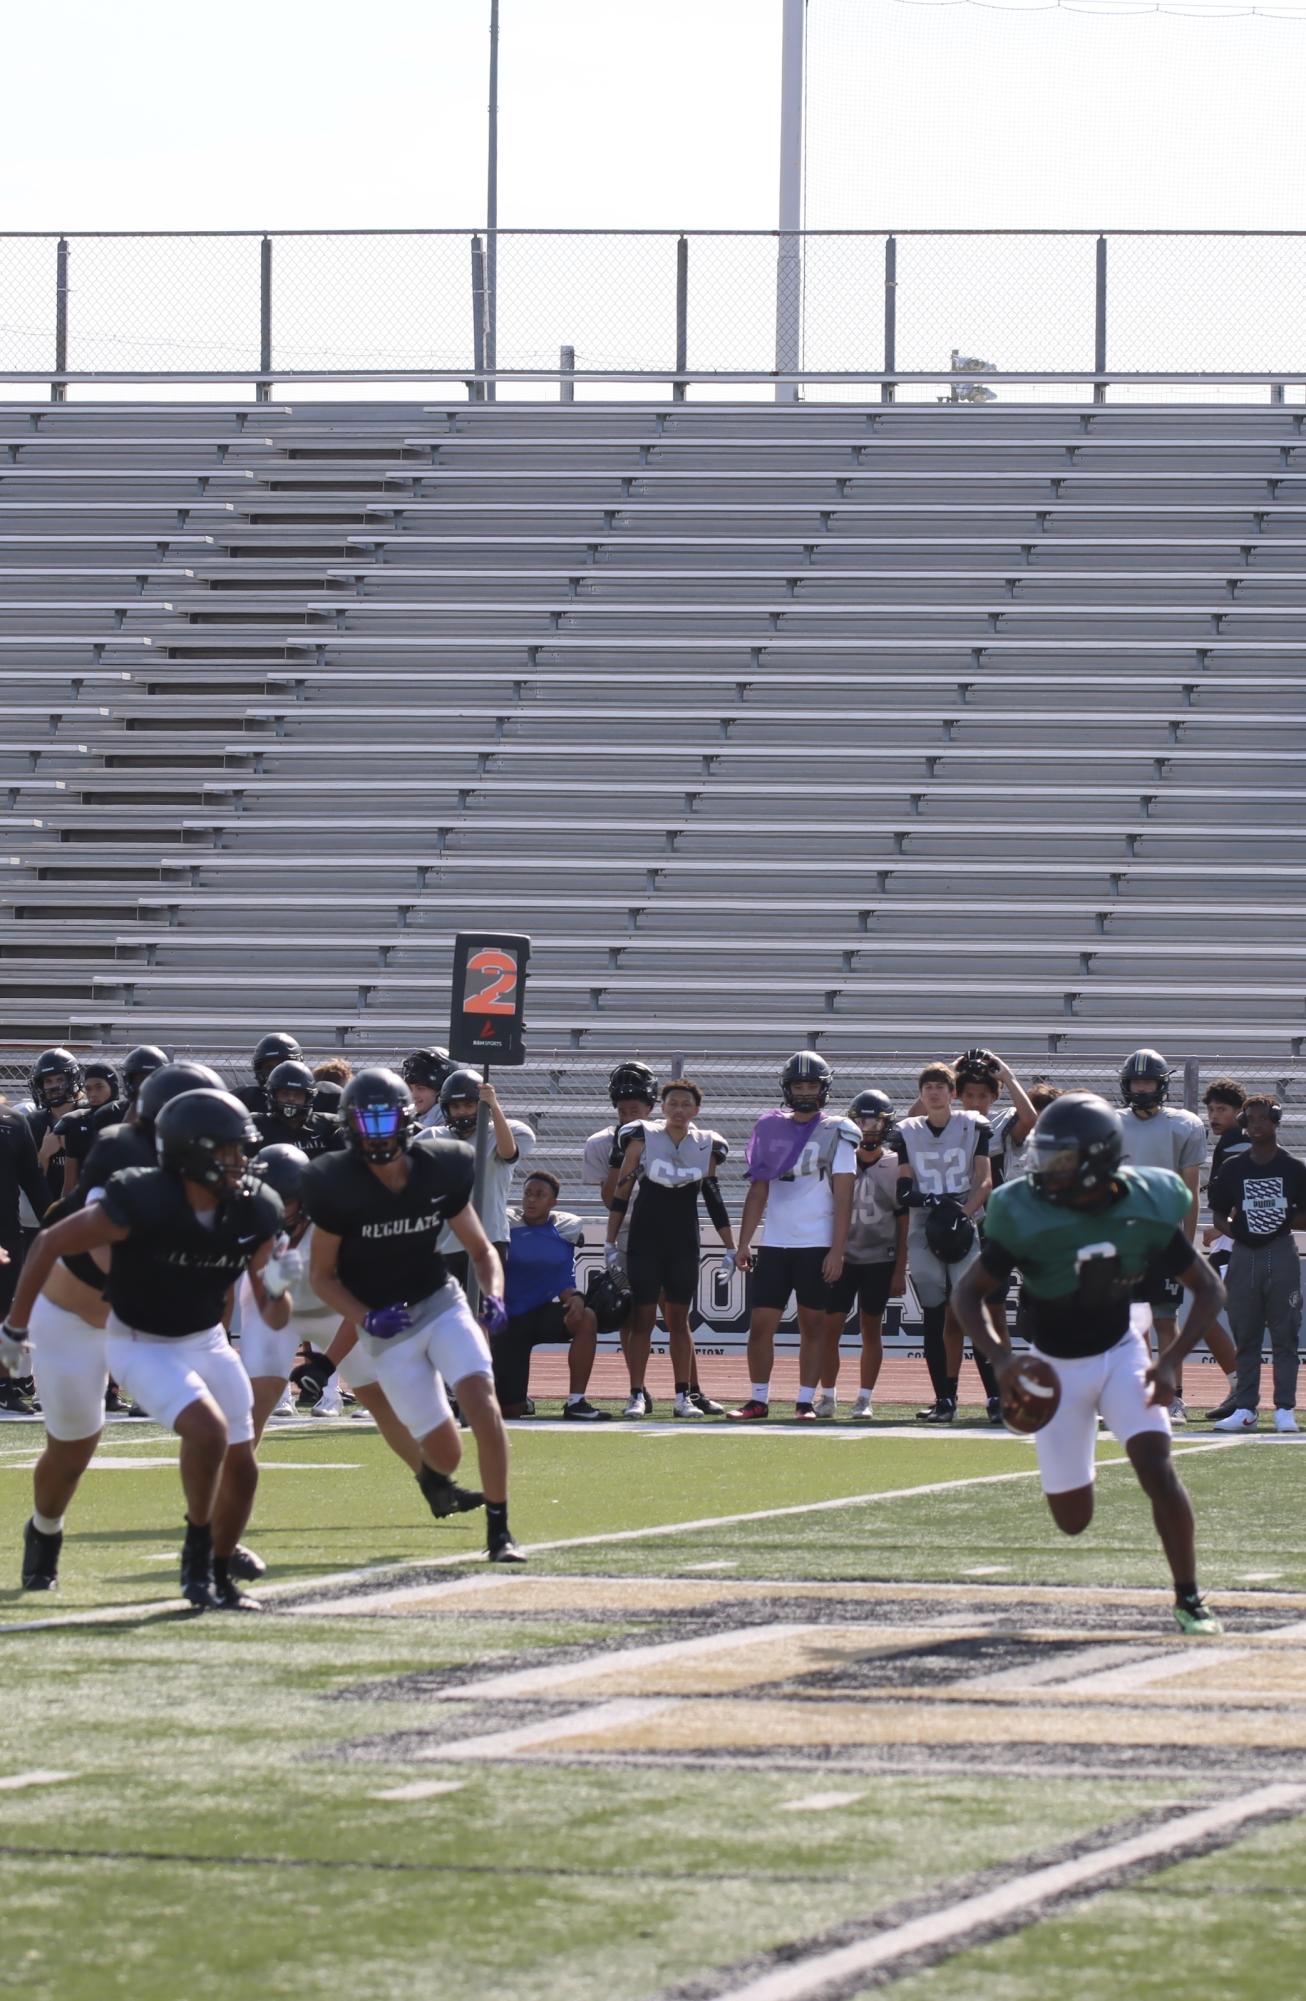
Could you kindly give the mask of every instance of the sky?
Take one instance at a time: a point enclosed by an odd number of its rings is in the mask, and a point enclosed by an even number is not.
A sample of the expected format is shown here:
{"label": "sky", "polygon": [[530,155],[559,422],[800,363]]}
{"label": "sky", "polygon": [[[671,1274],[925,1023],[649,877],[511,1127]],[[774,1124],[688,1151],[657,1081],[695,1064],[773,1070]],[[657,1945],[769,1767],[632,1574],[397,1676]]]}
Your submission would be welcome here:
{"label": "sky", "polygon": [[[339,0],[229,0],[220,8],[65,0],[57,56],[35,8],[7,13],[2,34],[12,88],[0,132],[0,231],[428,229],[464,232],[421,255],[381,245],[277,245],[273,282],[276,359],[284,367],[464,366],[471,317],[468,233],[484,220],[489,0],[391,0],[369,11]],[[1230,0],[1162,0],[1182,12],[1138,11],[1138,0],[808,0],[805,220],[811,230],[1266,230],[1306,226],[1300,93],[1306,18],[1227,17]],[[777,219],[781,0],[502,0],[499,218],[502,229],[768,230]],[[1112,244],[1110,334],[1113,366],[1292,366],[1306,303],[1306,238],[1299,244]],[[944,244],[918,239],[899,250],[900,367],[946,367],[952,347],[1024,368],[1091,366],[1092,243]],[[235,366],[257,351],[257,244],[220,246],[74,245],[70,308],[74,367]],[[501,364],[551,367],[565,341],[592,367],[656,366],[674,353],[674,246],[503,244],[500,268]],[[763,245],[695,243],[691,250],[690,365],[766,369],[774,354],[775,251]],[[883,249],[877,240],[805,267],[805,355],[809,366],[879,366]],[[0,238],[0,366],[46,368],[52,339],[53,251]]]}

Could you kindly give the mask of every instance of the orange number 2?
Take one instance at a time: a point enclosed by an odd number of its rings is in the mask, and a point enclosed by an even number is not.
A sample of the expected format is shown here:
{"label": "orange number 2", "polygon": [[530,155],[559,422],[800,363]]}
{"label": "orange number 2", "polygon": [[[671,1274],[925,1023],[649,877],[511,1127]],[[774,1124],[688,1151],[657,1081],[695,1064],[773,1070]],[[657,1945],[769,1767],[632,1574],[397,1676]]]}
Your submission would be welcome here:
{"label": "orange number 2", "polygon": [[[518,979],[518,963],[514,954],[495,948],[488,948],[471,955],[468,960],[468,990],[463,1001],[463,1011],[468,1013],[511,1016],[515,1011],[515,996]],[[485,983],[475,991],[471,991],[473,975],[484,977]]]}

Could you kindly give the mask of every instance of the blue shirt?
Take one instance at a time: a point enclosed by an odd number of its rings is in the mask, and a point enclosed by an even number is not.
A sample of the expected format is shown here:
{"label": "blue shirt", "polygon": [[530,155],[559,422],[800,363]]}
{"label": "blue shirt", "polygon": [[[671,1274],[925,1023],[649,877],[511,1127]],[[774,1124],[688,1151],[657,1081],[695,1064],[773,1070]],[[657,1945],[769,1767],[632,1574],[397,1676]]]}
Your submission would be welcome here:
{"label": "blue shirt", "polygon": [[511,1225],[505,1277],[505,1306],[510,1318],[528,1313],[575,1286],[574,1247],[560,1236],[551,1217],[545,1224],[533,1225],[518,1222]]}

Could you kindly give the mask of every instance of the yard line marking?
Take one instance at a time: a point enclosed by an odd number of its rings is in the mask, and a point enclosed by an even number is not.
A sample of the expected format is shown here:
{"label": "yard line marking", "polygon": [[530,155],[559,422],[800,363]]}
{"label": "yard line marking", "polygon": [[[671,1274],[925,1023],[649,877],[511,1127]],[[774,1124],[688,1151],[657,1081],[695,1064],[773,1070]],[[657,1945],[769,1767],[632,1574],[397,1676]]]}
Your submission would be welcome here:
{"label": "yard line marking", "polygon": [[967,1568],[960,1573],[963,1577],[982,1577],[1002,1575],[1010,1573],[1012,1566],[1008,1565],[978,1565]]}
{"label": "yard line marking", "polygon": [[372,1792],[367,1796],[376,1801],[399,1802],[415,1801],[456,1792],[464,1788],[466,1780],[431,1780],[413,1782],[393,1788]]}
{"label": "yard line marking", "polygon": [[699,1658],[754,1645],[766,1644],[826,1629],[819,1622],[778,1622],[765,1625],[741,1628],[680,1641],[657,1643],[614,1651],[596,1651],[577,1661],[493,1674],[440,1689],[441,1700],[470,1700],[541,1695],[606,1672],[623,1672]]}
{"label": "yard line marking", "polygon": [[940,1948],[962,1946],[974,1934],[987,1934],[995,1927],[1013,1929],[1035,1919],[1048,1905],[1108,1883],[1126,1873],[1163,1867],[1189,1850],[1229,1839],[1258,1820],[1299,1813],[1306,1807],[1306,1785],[1276,1782],[1207,1808],[1184,1813],[1160,1826],[1067,1861],[1054,1864],[853,1944],[817,1953],[799,1963],[782,1965],[722,1991],[718,2001],[805,2001],[832,1988],[849,1991],[850,1984],[922,1953],[945,1958]]}
{"label": "yard line marking", "polygon": [[53,1784],[69,1780],[76,1776],[73,1772],[53,1770],[34,1770],[8,1776],[0,1777],[0,1791],[14,1791],[42,1785]]}
{"label": "yard line marking", "polygon": [[1287,1639],[1295,1640],[1306,1638],[1306,1621],[1297,1621],[1287,1625],[1271,1629],[1264,1637],[1272,1641]]}
{"label": "yard line marking", "polygon": [[545,1746],[577,1736],[586,1736],[654,1717],[677,1705],[669,1698],[626,1698],[588,1707],[551,1720],[485,1733],[432,1747],[414,1754],[422,1761],[496,1760],[515,1751]]}
{"label": "yard line marking", "polygon": [[1171,1678],[1201,1671],[1210,1666],[1223,1666],[1253,1658],[1254,1649],[1213,1645],[1199,1642],[1193,1651],[1180,1651],[1180,1643],[1163,1653],[1151,1655],[1132,1664],[1076,1677],[1059,1684],[1057,1693],[1068,1694],[1108,1695],[1131,1692]]}
{"label": "yard line marking", "polygon": [[734,1560],[716,1560],[687,1565],[682,1567],[684,1574],[697,1573],[727,1572],[738,1569],[738,1563]]}
{"label": "yard line marking", "polygon": [[968,1691],[994,1691],[1031,1689],[1048,1684],[1061,1684],[1077,1674],[1087,1676],[1091,1671],[1139,1661],[1139,1644],[1135,1642],[1088,1646],[1043,1662],[997,1670],[985,1675],[968,1677],[965,1684]]}
{"label": "yard line marking", "polygon": [[814,1793],[798,1799],[779,1803],[778,1810],[786,1812],[822,1812],[858,1802],[866,1796],[865,1790],[853,1791],[831,1791]]}

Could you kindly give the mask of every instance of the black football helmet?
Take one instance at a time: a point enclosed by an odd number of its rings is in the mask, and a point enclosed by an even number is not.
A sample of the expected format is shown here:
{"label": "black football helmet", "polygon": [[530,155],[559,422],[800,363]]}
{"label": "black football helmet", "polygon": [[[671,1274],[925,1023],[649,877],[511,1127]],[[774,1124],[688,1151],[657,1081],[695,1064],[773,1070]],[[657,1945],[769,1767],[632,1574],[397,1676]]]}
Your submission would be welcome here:
{"label": "black football helmet", "polygon": [[147,1075],[169,1064],[171,1058],[163,1048],[151,1045],[142,1045],[133,1048],[124,1059],[122,1067],[123,1095],[130,1105],[137,1097],[142,1083]]}
{"label": "black football helmet", "polygon": [[248,1155],[259,1147],[260,1136],[246,1108],[225,1090],[206,1088],[183,1092],[161,1107],[155,1125],[155,1140],[160,1166],[225,1197],[237,1194],[248,1184]]}
{"label": "black football helmet", "polygon": [[270,1033],[261,1038],[255,1049],[252,1060],[252,1068],[255,1081],[261,1085],[265,1084],[269,1072],[280,1063],[290,1060],[299,1061],[303,1059],[303,1051],[297,1040],[288,1033],[279,1031]]}
{"label": "black football helmet", "polygon": [[887,1136],[893,1125],[895,1117],[894,1107],[888,1093],[876,1087],[870,1087],[857,1094],[848,1107],[848,1117],[860,1125],[863,1120],[874,1118],[880,1121],[878,1137],[881,1141]]}
{"label": "black football helmet", "polygon": [[57,1047],[45,1051],[37,1059],[31,1071],[29,1080],[32,1098],[37,1107],[52,1109],[73,1103],[79,1093],[83,1076],[82,1068],[77,1058],[67,1048]]}
{"label": "black football helmet", "polygon": [[303,1175],[309,1164],[308,1156],[299,1148],[285,1143],[277,1143],[262,1148],[255,1154],[249,1165],[250,1174],[274,1189],[285,1204],[302,1198]]}
{"label": "black football helmet", "polygon": [[659,1083],[655,1073],[645,1064],[637,1060],[621,1062],[611,1071],[608,1082],[609,1098],[614,1108],[624,1100],[635,1100],[646,1103],[651,1109],[658,1101]]}
{"label": "black football helmet", "polygon": [[974,1221],[956,1201],[945,1199],[927,1211],[925,1225],[926,1246],[940,1262],[946,1265],[956,1264],[967,1256],[975,1243],[976,1233]]}
{"label": "black football helmet", "polygon": [[958,1095],[966,1083],[978,1083],[986,1086],[996,1094],[1000,1092],[1001,1084],[998,1060],[991,1052],[981,1047],[965,1049],[953,1065]]}
{"label": "black football helmet", "polygon": [[[482,1079],[473,1069],[455,1068],[446,1078],[440,1089],[440,1103],[450,1130],[461,1138],[469,1138],[476,1130]],[[477,1110],[454,1120],[449,1110],[453,1103],[469,1100],[476,1101]]]}
{"label": "black football helmet", "polygon": [[785,1063],[780,1076],[781,1093],[785,1104],[793,1109],[795,1102],[793,1091],[795,1085],[813,1083],[819,1088],[815,1102],[817,1106],[825,1106],[834,1080],[834,1074],[829,1064],[813,1051],[805,1050],[795,1054]]}
{"label": "black football helmet", "polygon": [[135,1096],[134,1111],[137,1124],[147,1129],[152,1128],[164,1106],[181,1095],[200,1090],[224,1092],[225,1086],[220,1076],[208,1066],[190,1062],[165,1063],[146,1073]]}
{"label": "black football helmet", "polygon": [[[1155,1050],[1144,1048],[1136,1051],[1128,1058],[1120,1073],[1120,1085],[1123,1104],[1127,1107],[1163,1103],[1168,1094],[1169,1080],[1172,1072],[1164,1057]],[[1131,1095],[1131,1084],[1137,1081],[1145,1081],[1155,1085],[1155,1091],[1144,1094],[1141,1098]]]}
{"label": "black football helmet", "polygon": [[595,1314],[599,1333],[610,1333],[618,1330],[628,1318],[633,1304],[633,1295],[612,1269],[599,1269],[591,1272],[586,1285],[585,1304]]}
{"label": "black football helmet", "polygon": [[122,1085],[117,1068],[105,1059],[91,1058],[83,1067],[83,1084],[97,1080],[107,1088],[109,1096],[106,1102],[112,1102],[122,1097]]}
{"label": "black football helmet", "polygon": [[[307,1122],[317,1089],[317,1081],[308,1065],[301,1061],[292,1059],[278,1063],[264,1080],[264,1090],[268,1109],[288,1125],[299,1126]],[[303,1105],[291,1101],[281,1102],[280,1093],[303,1093]]]}
{"label": "black football helmet", "polygon": [[411,1085],[419,1085],[438,1094],[446,1080],[458,1067],[444,1047],[435,1046],[412,1052],[402,1060],[399,1072],[404,1081]]}
{"label": "black football helmet", "polygon": [[342,1122],[351,1144],[369,1161],[382,1164],[395,1159],[408,1148],[418,1127],[415,1105],[405,1080],[388,1068],[374,1067],[357,1072],[345,1088],[341,1102]]}
{"label": "black football helmet", "polygon": [[1078,1195],[1094,1196],[1108,1188],[1121,1163],[1125,1142],[1119,1113],[1102,1098],[1092,1093],[1067,1092],[1045,1108],[1038,1118],[1029,1142],[1029,1181],[1040,1196],[1053,1203],[1073,1203]]}

